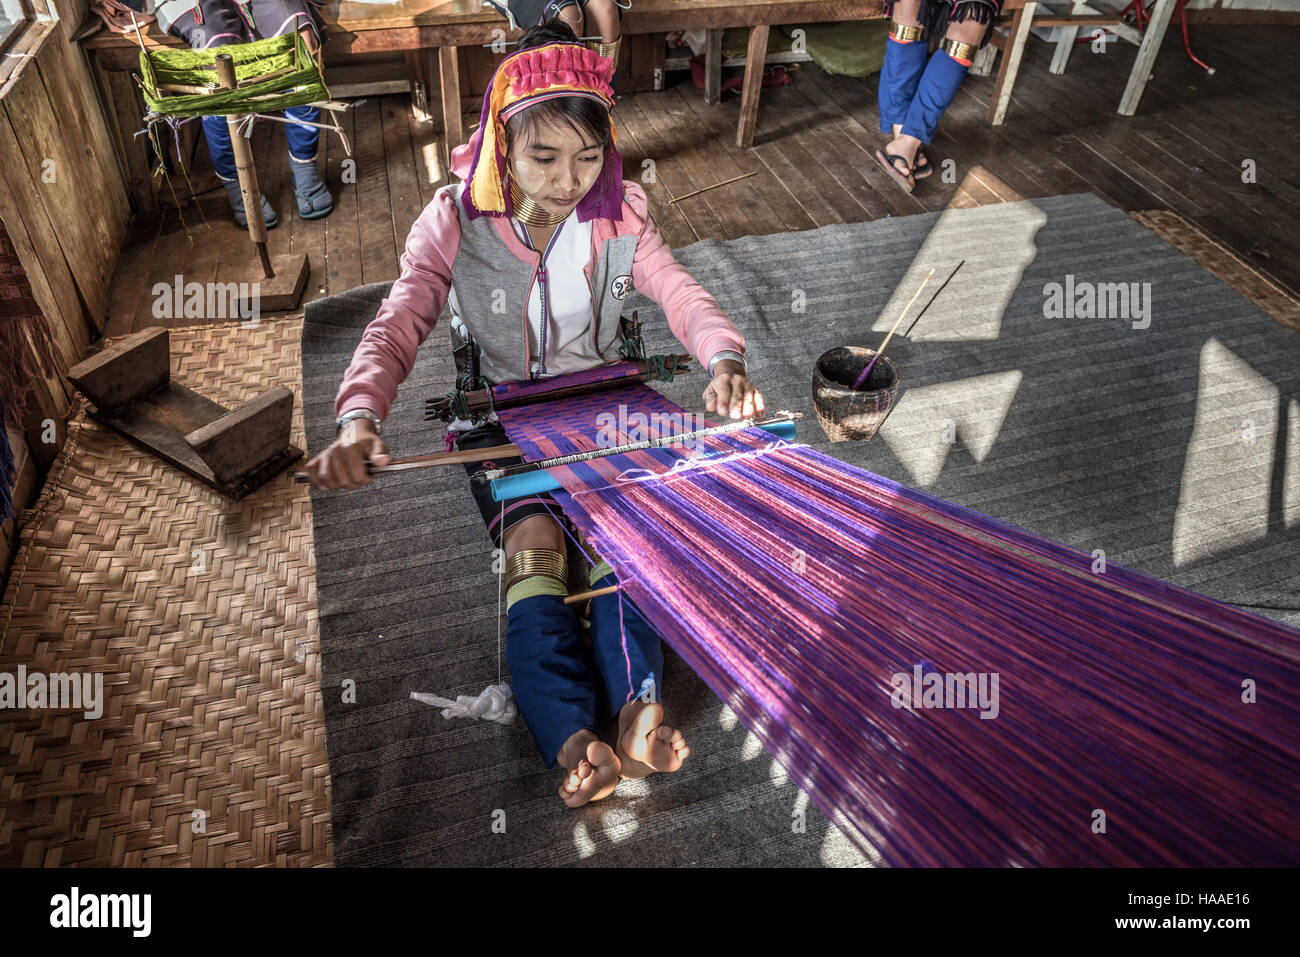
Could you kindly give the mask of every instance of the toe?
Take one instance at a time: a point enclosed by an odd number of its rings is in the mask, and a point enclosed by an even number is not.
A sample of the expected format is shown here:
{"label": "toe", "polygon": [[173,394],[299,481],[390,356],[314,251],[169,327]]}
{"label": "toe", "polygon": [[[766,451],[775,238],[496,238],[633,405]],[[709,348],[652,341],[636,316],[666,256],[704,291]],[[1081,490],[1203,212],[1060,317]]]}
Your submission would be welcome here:
{"label": "toe", "polygon": [[648,705],[640,711],[636,718],[635,725],[635,732],[638,737],[648,737],[654,730],[662,725],[664,712],[661,704],[655,703]]}

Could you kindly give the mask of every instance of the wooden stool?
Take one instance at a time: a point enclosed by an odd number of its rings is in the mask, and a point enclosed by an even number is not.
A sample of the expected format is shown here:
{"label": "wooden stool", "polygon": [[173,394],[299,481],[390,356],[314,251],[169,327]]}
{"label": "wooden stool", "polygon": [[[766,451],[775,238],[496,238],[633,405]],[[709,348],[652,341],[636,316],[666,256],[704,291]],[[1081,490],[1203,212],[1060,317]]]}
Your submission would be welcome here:
{"label": "wooden stool", "polygon": [[170,379],[169,335],[166,329],[154,327],[135,334],[74,366],[68,378],[95,404],[89,415],[129,440],[231,498],[242,498],[276,476],[305,454],[289,442],[294,393],[285,386],[275,386],[231,411]]}

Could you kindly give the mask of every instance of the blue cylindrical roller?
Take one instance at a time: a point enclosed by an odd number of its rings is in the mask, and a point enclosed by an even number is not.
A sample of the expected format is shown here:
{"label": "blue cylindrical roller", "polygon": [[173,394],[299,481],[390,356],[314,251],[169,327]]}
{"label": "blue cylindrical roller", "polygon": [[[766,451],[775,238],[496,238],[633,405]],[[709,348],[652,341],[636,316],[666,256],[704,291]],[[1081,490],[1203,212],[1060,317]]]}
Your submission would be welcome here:
{"label": "blue cylindrical roller", "polygon": [[[561,485],[547,470],[540,469],[489,481],[493,501],[502,501],[560,489]],[[760,428],[784,439],[793,440],[796,436],[796,423],[793,419],[761,426]]]}

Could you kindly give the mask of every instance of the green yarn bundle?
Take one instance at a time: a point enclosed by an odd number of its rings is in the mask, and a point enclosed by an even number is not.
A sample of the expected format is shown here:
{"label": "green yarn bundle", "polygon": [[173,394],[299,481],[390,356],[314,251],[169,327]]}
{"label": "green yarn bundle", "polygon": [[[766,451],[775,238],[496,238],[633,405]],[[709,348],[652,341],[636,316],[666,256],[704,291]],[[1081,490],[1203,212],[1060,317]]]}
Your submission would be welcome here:
{"label": "green yarn bundle", "polygon": [[[294,31],[288,34],[242,44],[235,44],[200,50],[186,48],[148,51],[142,50],[140,55],[141,83],[147,111],[146,120],[201,116],[273,112],[330,98],[320,67],[308,51],[300,32]],[[229,54],[233,58],[237,83],[235,90],[217,89],[215,62],[217,54]],[[159,88],[168,85],[209,88],[204,93],[173,93]]]}

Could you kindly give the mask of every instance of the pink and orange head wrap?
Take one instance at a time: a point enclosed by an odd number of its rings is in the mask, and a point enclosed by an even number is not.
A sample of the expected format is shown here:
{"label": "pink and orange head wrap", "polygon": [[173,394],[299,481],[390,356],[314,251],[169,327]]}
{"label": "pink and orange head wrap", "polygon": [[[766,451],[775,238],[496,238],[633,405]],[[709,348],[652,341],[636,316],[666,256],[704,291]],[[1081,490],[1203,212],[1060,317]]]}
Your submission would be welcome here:
{"label": "pink and orange head wrap", "polygon": [[[578,43],[559,42],[511,53],[498,66],[484,96],[479,128],[470,140],[473,156],[463,198],[468,217],[513,215],[513,208],[505,182],[507,163],[506,121],[520,111],[539,102],[561,96],[586,96],[597,100],[611,110],[614,103],[611,81],[614,69],[613,61]],[[580,222],[597,218],[622,219],[622,159],[616,147],[617,132],[611,119],[611,136],[600,176],[577,206]]]}

